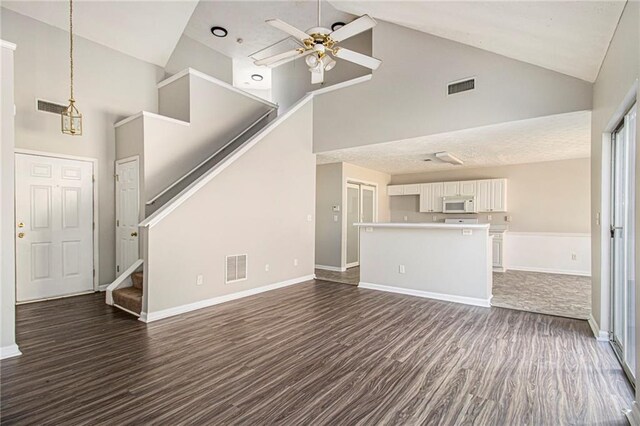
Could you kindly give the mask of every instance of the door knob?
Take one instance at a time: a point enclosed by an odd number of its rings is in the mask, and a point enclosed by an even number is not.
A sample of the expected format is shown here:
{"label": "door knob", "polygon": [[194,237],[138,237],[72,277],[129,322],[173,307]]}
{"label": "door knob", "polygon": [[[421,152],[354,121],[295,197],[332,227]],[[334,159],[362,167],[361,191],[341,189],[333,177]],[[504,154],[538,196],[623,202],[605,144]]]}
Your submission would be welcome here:
{"label": "door knob", "polygon": [[133,237],[137,237],[138,235],[138,233],[136,232],[132,232],[131,235]]}
{"label": "door knob", "polygon": [[26,233],[21,232],[19,233],[18,234],[18,238],[24,238],[25,234]]}

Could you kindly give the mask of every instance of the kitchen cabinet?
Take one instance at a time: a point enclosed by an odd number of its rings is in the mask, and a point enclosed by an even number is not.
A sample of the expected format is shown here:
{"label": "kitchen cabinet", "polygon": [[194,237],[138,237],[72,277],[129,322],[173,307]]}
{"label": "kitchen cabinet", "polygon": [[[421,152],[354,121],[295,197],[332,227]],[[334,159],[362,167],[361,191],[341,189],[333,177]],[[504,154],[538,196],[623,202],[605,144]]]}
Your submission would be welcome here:
{"label": "kitchen cabinet", "polygon": [[389,196],[405,195],[404,194],[404,185],[389,185],[387,188],[387,192]]}
{"label": "kitchen cabinet", "polygon": [[405,185],[389,185],[387,188],[388,194],[389,196],[408,195],[419,195],[421,190],[420,184],[407,184]]}
{"label": "kitchen cabinet", "polygon": [[426,184],[421,184],[420,203],[420,212],[427,212],[442,213],[442,207],[443,183],[430,183]]}
{"label": "kitchen cabinet", "polygon": [[488,180],[481,180],[476,182],[476,201],[478,208],[478,212],[507,212],[507,200],[506,193],[507,184],[506,179],[490,179]]}
{"label": "kitchen cabinet", "polygon": [[444,182],[443,185],[443,196],[449,197],[452,196],[458,196],[460,193],[459,189],[460,187],[460,182]]}
{"label": "kitchen cabinet", "polygon": [[492,236],[492,264],[494,272],[505,272],[506,270],[504,259],[504,246],[505,242],[504,235],[504,231],[494,232],[490,231],[490,236]]}
{"label": "kitchen cabinet", "polygon": [[462,181],[460,182],[459,183],[459,195],[464,196],[475,196],[476,194],[476,181]]}

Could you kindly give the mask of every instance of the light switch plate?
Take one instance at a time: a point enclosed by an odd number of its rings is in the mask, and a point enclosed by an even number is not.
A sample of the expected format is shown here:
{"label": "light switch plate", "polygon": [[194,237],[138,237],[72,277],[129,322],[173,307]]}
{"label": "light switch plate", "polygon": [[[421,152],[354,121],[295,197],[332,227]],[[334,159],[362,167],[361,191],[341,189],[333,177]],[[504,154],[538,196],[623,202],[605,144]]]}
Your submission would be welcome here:
{"label": "light switch plate", "polygon": [[197,276],[196,285],[202,285],[203,283],[203,275],[199,275]]}
{"label": "light switch plate", "polygon": [[336,205],[332,206],[332,211],[334,212],[338,212],[340,211],[340,207],[339,205]]}

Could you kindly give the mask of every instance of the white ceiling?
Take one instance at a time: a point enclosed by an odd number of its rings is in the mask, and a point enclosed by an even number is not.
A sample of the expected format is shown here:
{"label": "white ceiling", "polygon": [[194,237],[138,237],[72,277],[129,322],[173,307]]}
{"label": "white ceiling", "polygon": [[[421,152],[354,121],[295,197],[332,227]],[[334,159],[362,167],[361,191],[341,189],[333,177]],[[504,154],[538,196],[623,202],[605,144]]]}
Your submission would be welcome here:
{"label": "white ceiling", "polygon": [[[458,168],[474,168],[590,157],[590,135],[591,111],[575,112],[506,123],[406,140],[377,144],[322,153],[317,155],[318,164],[345,162],[388,173],[392,175],[425,172]],[[442,151],[448,151],[464,161],[464,166],[456,166],[438,161],[433,154]],[[424,162],[425,158],[433,158],[432,162]]]}
{"label": "white ceiling", "polygon": [[[80,36],[156,65],[165,66],[198,3],[197,0],[163,1],[106,1],[74,0],[74,33]],[[3,1],[1,6],[64,30],[69,29],[69,3],[65,1]]]}
{"label": "white ceiling", "polygon": [[625,4],[625,0],[611,1],[525,1],[519,0],[499,1],[366,1],[329,0],[336,8],[355,15],[368,14],[377,18],[506,56],[592,82],[595,80]]}

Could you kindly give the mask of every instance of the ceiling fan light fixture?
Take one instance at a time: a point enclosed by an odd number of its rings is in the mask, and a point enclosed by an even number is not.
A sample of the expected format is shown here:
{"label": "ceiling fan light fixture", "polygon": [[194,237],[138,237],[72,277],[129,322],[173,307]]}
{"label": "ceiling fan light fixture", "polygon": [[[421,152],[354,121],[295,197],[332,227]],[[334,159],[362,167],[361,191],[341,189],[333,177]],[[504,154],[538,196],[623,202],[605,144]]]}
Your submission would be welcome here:
{"label": "ceiling fan light fixture", "polygon": [[335,67],[336,63],[334,59],[327,55],[324,55],[321,60],[323,68],[324,66],[325,71],[329,71]]}
{"label": "ceiling fan light fixture", "polygon": [[305,59],[306,64],[311,68],[315,68],[318,65],[319,61],[317,55],[313,54],[309,54]]}

